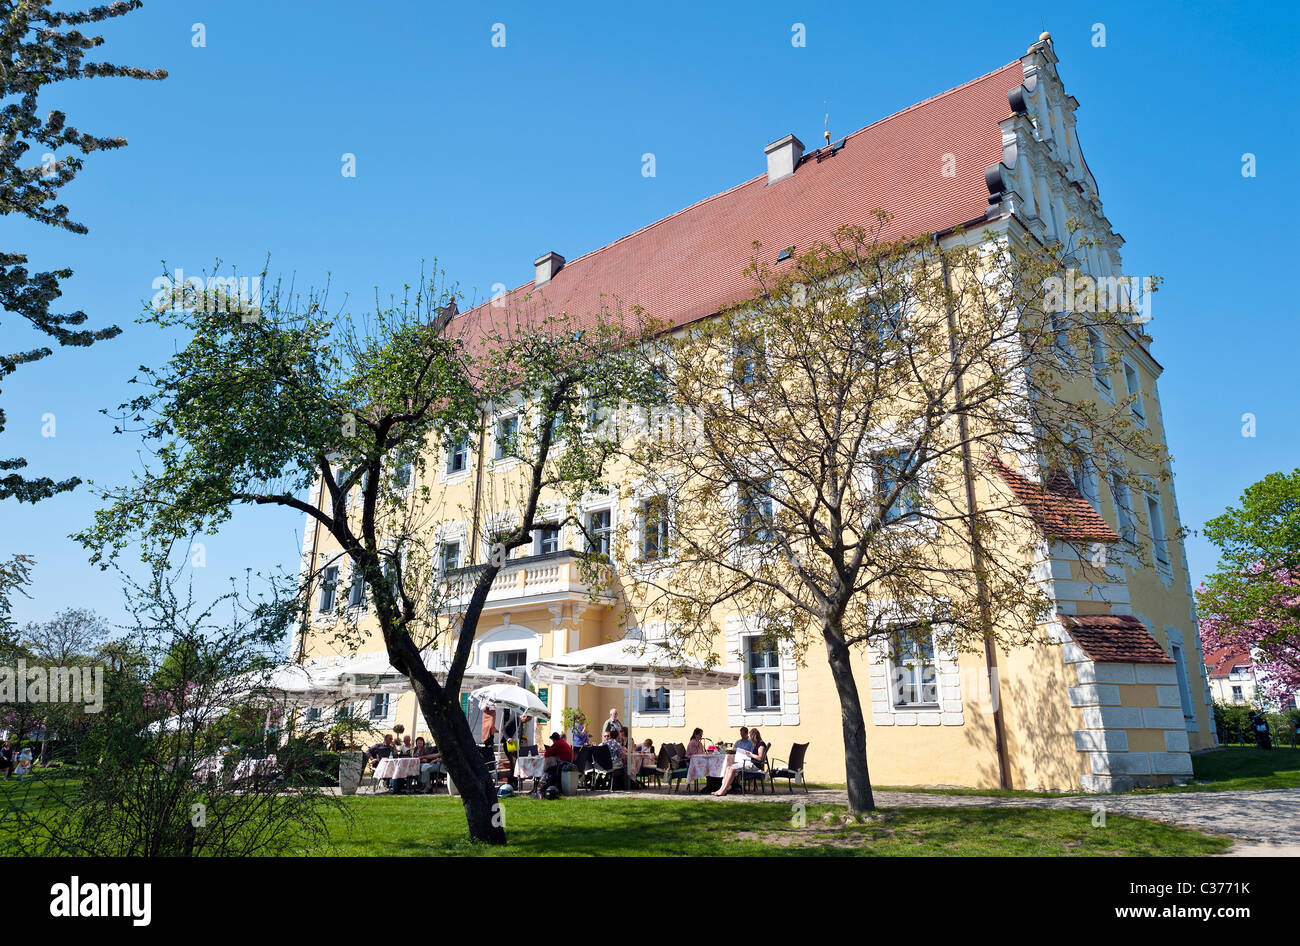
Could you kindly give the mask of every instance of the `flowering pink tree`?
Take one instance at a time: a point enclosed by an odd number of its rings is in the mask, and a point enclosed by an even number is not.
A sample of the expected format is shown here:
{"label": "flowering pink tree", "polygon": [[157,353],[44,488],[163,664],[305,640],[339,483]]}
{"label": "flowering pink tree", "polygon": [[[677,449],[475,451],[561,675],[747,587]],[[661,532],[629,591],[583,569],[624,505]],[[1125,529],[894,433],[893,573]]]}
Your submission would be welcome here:
{"label": "flowering pink tree", "polygon": [[1270,568],[1257,562],[1237,574],[1221,572],[1213,576],[1197,590],[1198,606],[1204,616],[1199,624],[1203,650],[1207,652],[1230,646],[1245,646],[1249,648],[1267,695],[1286,706],[1300,689],[1300,569]]}

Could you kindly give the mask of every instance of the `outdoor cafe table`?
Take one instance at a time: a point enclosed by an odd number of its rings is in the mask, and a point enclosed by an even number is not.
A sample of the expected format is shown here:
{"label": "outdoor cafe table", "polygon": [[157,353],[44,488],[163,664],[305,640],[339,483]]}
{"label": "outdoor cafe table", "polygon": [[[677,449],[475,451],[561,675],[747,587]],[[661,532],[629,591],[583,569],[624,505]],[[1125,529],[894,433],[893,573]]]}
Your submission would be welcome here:
{"label": "outdoor cafe table", "polygon": [[734,761],[734,755],[717,752],[706,752],[690,757],[687,775],[688,785],[693,785],[699,779],[715,778],[720,779],[726,764]]}
{"label": "outdoor cafe table", "polygon": [[264,759],[246,759],[239,762],[234,769],[233,779],[237,781],[259,775],[264,776],[270,774],[275,764],[274,757]]}
{"label": "outdoor cafe table", "polygon": [[544,772],[546,759],[542,756],[522,756],[517,759],[514,771],[515,778],[541,778]]}
{"label": "outdoor cafe table", "polygon": [[373,778],[377,781],[388,779],[419,777],[421,764],[418,757],[389,757],[381,760],[376,767]]}

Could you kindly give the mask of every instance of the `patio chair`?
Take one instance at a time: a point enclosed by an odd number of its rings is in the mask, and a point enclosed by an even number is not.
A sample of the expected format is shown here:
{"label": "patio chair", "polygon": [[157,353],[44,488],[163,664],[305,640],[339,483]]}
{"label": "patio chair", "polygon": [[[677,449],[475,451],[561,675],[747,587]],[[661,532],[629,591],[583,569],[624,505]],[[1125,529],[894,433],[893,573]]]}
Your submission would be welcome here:
{"label": "patio chair", "polygon": [[792,747],[788,762],[777,759],[772,760],[773,764],[769,770],[768,777],[773,783],[773,792],[775,778],[786,778],[789,792],[793,792],[792,783],[797,779],[804,788],[806,794],[808,791],[804,777],[804,762],[808,743],[801,744],[795,743]]}
{"label": "patio chair", "polygon": [[[677,792],[678,787],[685,779],[689,771],[689,761],[686,757],[684,744],[666,744],[661,749],[661,756],[660,767],[664,769],[674,792]],[[663,757],[667,752],[667,759]]]}
{"label": "patio chair", "polygon": [[626,769],[615,765],[610,749],[603,745],[592,746],[592,765],[593,785],[603,780],[610,791],[614,790],[614,782],[615,776],[621,774],[626,777]]}
{"label": "patio chair", "polygon": [[[766,754],[756,770],[744,769],[738,769],[738,776],[737,783],[740,789],[740,793],[744,794],[748,786],[753,782],[757,782],[761,794],[764,785],[770,778],[770,756]],[[773,783],[771,791],[775,791]]]}
{"label": "patio chair", "polygon": [[588,745],[579,748],[575,757],[573,765],[578,773],[579,785],[590,790],[593,778],[592,757],[592,746]]}
{"label": "patio chair", "polygon": [[666,768],[663,747],[655,758],[654,764],[644,763],[637,774],[638,783],[644,784],[652,780],[656,786],[662,786],[662,778]]}

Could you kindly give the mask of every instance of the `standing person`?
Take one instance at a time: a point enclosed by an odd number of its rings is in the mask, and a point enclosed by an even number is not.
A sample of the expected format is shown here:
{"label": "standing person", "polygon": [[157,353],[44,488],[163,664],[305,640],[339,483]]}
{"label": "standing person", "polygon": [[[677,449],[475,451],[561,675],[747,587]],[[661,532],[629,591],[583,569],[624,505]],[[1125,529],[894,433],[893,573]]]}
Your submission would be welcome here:
{"label": "standing person", "polygon": [[590,741],[590,736],[587,730],[585,721],[579,720],[574,725],[573,732],[574,738],[572,744],[573,748],[580,748],[588,745]]}
{"label": "standing person", "polygon": [[611,708],[609,716],[604,725],[603,730],[603,735],[607,737],[612,733],[621,740],[622,734],[625,727],[618,717],[618,712],[617,708]]}
{"label": "standing person", "polygon": [[33,755],[30,747],[23,747],[18,755],[17,762],[15,768],[20,780],[26,775],[30,773],[33,762]]}
{"label": "standing person", "polygon": [[484,746],[491,747],[493,737],[497,734],[497,712],[494,704],[489,703],[483,707],[482,711],[481,730],[481,741]]}
{"label": "standing person", "polygon": [[13,748],[10,740],[6,739],[0,745],[0,768],[3,768],[5,778],[8,779],[13,761]]}

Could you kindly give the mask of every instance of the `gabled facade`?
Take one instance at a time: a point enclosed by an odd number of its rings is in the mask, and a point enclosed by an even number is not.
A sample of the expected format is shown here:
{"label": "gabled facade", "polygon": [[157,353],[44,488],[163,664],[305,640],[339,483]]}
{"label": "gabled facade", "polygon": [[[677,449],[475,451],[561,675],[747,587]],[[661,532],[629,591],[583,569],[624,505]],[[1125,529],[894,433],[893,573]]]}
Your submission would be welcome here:
{"label": "gabled facade", "polygon": [[[1000,489],[1027,509],[1041,536],[1035,576],[1058,606],[1049,630],[1053,643],[998,652],[991,686],[985,656],[931,649],[899,667],[881,650],[858,655],[857,680],[869,704],[868,754],[874,780],[881,784],[1016,788],[1106,791],[1185,778],[1191,775],[1190,751],[1215,744],[1173,482],[1145,469],[1150,489],[1141,497],[1102,481],[1086,462],[1075,475],[1044,478],[1032,456],[1016,469],[1000,467]],[[1068,218],[1079,218],[1099,245],[1086,248],[1084,271],[1095,277],[1119,277],[1123,241],[1108,222],[1076,134],[1074,101],[1061,82],[1047,34],[1014,62],[810,152],[791,134],[766,148],[767,172],[570,262],[554,251],[534,260],[534,279],[489,305],[454,315],[456,329],[469,335],[516,306],[580,313],[596,311],[613,295],[672,328],[710,317],[752,291],[744,272],[757,240],[764,248],[813,245],[845,224],[866,224],[878,207],[894,214],[883,239],[932,234],[942,241],[968,240],[984,228],[1019,239],[1063,240]],[[619,706],[636,735],[684,743],[695,726],[720,739],[740,725],[758,727],[782,758],[792,743],[809,743],[808,778],[840,783],[844,772],[839,706],[828,670],[815,656],[801,665],[788,651],[765,651],[749,615],[728,615],[714,651],[743,680],[731,690],[639,693],[628,706],[623,691],[555,686],[544,692],[550,706],[582,708],[593,721]],[[591,594],[579,565],[580,535],[574,530],[537,529],[531,553],[510,561],[493,584],[473,649],[473,664],[525,674],[527,665],[625,635],[616,594]],[[483,486],[509,476],[512,467],[493,447],[525,405],[489,417],[477,443],[436,447],[426,474],[447,507],[468,510],[462,521],[441,521],[437,538],[449,569],[483,563],[487,537],[506,523],[479,506]],[[1099,372],[1070,396],[1114,401],[1116,391],[1140,394],[1141,423],[1163,442],[1158,364],[1145,332],[1137,327],[1097,343],[1119,348],[1123,373]],[[575,510],[554,501],[541,518],[578,514],[593,532],[629,527],[633,542],[652,541],[652,498],[630,483],[618,494],[590,496]],[[334,653],[322,628],[345,595],[318,588],[312,598],[322,620],[303,627],[303,650],[310,658]],[[410,695],[374,707],[377,725],[428,734]],[[302,566],[304,576],[339,558],[308,518]],[[1135,515],[1154,538],[1147,567],[1136,554]],[[1003,751],[996,746],[995,712],[1001,720]],[[651,637],[661,629],[643,626],[633,631]],[[382,648],[376,630],[367,649]]]}

